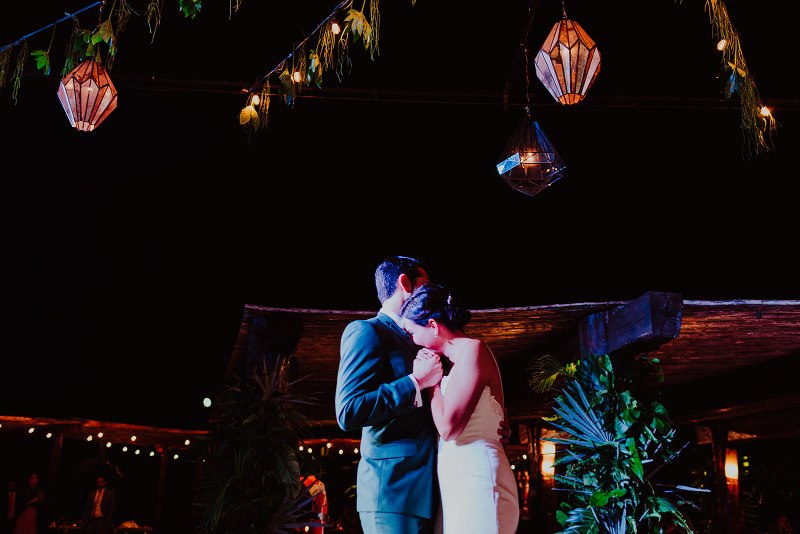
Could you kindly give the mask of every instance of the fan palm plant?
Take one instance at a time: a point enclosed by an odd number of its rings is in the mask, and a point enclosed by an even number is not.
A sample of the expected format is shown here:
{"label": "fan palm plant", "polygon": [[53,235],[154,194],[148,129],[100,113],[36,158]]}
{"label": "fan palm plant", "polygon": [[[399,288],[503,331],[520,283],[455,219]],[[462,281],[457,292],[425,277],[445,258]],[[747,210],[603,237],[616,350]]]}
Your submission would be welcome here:
{"label": "fan palm plant", "polygon": [[315,399],[287,393],[293,383],[288,384],[289,388],[282,387],[277,372],[270,374],[265,365],[248,377],[224,388],[220,405],[224,412],[209,442],[207,461],[203,464],[204,470],[197,484],[194,505],[198,513],[198,531],[203,534],[264,534],[292,532],[295,527],[320,525],[311,521],[310,503],[313,498],[301,484],[302,469],[297,454],[299,443],[310,427],[308,421],[297,408],[298,405],[312,403]]}
{"label": "fan palm plant", "polygon": [[[664,465],[673,461],[684,447],[675,450],[672,445],[675,435],[666,410],[659,402],[639,403],[629,389],[623,389],[615,378],[610,357],[604,355],[582,359],[579,363],[558,369],[547,357],[539,360],[533,377],[540,390],[543,379],[548,387],[554,385],[553,375],[559,374],[565,377],[564,385],[554,401],[555,416],[547,419],[552,426],[566,433],[566,437],[547,439],[564,446],[556,462],[562,469],[555,475],[556,489],[568,493],[556,513],[556,518],[563,529],[562,534],[620,534],[631,532],[661,533],[668,524],[688,532],[693,532],[678,506],[687,502],[682,496],[685,492],[708,491],[687,486],[657,487],[651,483],[651,477]],[[658,373],[658,361],[644,358],[642,364],[652,373]]]}

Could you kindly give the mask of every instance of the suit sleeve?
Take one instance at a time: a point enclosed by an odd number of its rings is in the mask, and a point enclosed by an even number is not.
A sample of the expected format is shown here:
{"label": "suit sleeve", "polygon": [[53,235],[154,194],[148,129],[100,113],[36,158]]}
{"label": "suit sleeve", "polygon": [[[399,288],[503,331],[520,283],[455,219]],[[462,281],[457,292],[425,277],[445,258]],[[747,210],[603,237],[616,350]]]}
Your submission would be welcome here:
{"label": "suit sleeve", "polygon": [[416,389],[412,379],[407,374],[391,382],[383,383],[382,378],[385,373],[384,366],[388,365],[381,349],[380,339],[374,327],[365,321],[356,321],[349,324],[343,334],[341,342],[341,356],[337,381],[335,404],[338,424],[343,430],[348,431],[364,427],[383,424],[394,418],[415,410],[414,403]]}

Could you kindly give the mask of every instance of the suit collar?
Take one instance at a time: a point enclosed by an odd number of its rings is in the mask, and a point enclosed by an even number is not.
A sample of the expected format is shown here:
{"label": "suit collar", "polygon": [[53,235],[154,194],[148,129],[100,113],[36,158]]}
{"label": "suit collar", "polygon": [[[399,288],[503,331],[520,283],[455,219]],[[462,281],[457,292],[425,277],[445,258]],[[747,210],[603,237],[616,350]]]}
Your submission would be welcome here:
{"label": "suit collar", "polygon": [[406,332],[402,330],[400,326],[388,315],[382,311],[380,311],[376,318],[384,324],[401,338],[411,349],[415,350],[416,346]]}

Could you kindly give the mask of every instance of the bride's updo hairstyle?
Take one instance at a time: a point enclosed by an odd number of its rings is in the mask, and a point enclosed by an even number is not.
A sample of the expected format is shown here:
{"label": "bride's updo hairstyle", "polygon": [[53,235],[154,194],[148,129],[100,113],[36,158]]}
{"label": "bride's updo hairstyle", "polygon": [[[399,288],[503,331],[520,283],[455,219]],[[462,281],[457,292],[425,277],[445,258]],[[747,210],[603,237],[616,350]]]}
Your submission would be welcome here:
{"label": "bride's updo hairstyle", "polygon": [[432,283],[426,283],[414,291],[410,297],[405,301],[401,309],[400,315],[418,325],[426,326],[429,319],[433,319],[439,323],[443,324],[452,330],[459,331],[470,321],[471,314],[468,310],[458,307],[451,295],[442,286]]}

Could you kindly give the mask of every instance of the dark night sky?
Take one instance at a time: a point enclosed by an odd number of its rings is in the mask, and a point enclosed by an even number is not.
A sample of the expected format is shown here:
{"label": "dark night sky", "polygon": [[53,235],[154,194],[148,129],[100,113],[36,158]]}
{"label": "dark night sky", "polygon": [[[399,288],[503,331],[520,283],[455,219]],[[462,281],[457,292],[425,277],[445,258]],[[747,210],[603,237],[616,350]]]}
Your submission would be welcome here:
{"label": "dark night sky", "polygon": [[[341,82],[326,72],[322,91],[303,93],[325,97],[325,88],[427,93],[431,102],[453,92],[496,96],[477,103],[421,103],[303,98],[292,109],[273,101],[270,129],[247,138],[235,120],[245,99],[239,94],[196,90],[210,81],[250,83],[271,69],[332,9],[334,3],[245,1],[230,21],[226,3],[207,4],[197,21],[182,20],[169,0],[165,20],[151,46],[143,17],[132,17],[111,74],[119,91],[119,108],[92,134],[71,130],[55,94],[58,76],[25,75],[16,107],[7,86],[0,94],[2,214],[4,252],[1,414],[69,416],[181,427],[201,427],[207,415],[200,402],[220,382],[237,333],[244,305],[376,310],[372,271],[384,256],[400,253],[423,257],[436,280],[449,284],[473,309],[636,298],[645,291],[674,291],[689,299],[800,299],[796,175],[798,143],[798,77],[789,63],[799,50],[789,33],[768,22],[789,13],[764,13],[756,3],[728,7],[763,100],[772,105],[779,124],[774,152],[744,161],[738,111],[721,98],[715,75],[720,63],[703,2],[568,2],[567,11],[599,44],[603,60],[601,72],[584,103],[570,107],[555,105],[531,71],[532,112],[567,164],[566,177],[539,196],[527,197],[508,188],[494,167],[521,114],[523,71],[514,78],[510,110],[499,101],[524,28],[528,2],[473,5],[429,0],[382,2],[381,55],[373,63],[359,46],[352,46],[353,69]],[[0,19],[0,46],[62,16],[44,3],[26,3]],[[560,2],[539,2],[531,33],[531,48],[536,51],[560,13]],[[61,24],[54,39],[54,71],[60,70],[67,26]],[[30,39],[30,49],[47,47],[50,30]],[[80,20],[85,28],[97,20],[95,11]],[[145,3],[131,2],[141,14]]]}

